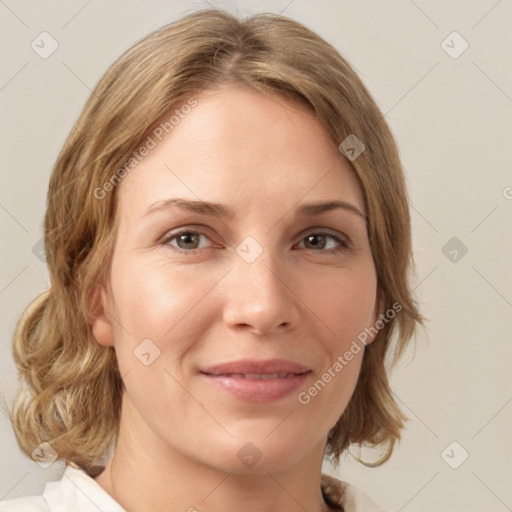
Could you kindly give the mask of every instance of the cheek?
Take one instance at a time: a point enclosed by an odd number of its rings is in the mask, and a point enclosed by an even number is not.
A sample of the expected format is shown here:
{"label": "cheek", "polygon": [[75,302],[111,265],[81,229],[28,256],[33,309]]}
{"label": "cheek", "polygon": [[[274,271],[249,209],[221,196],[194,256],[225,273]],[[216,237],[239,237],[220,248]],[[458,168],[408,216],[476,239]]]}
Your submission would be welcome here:
{"label": "cheek", "polygon": [[330,334],[324,340],[332,356],[344,350],[366,328],[373,325],[375,313],[376,297],[376,277],[373,265],[369,263],[358,268],[341,269],[336,273],[331,273],[325,276],[317,276],[314,284],[303,282],[302,287],[302,293],[306,303],[324,326]]}
{"label": "cheek", "polygon": [[197,270],[172,268],[164,260],[142,261],[135,259],[130,264],[119,261],[112,279],[115,301],[114,337],[118,351],[133,351],[144,339],[150,339],[164,353],[172,353],[186,350],[186,344],[197,338],[197,333],[202,331],[215,315],[210,302],[204,299],[209,291],[218,279],[214,272],[198,274]]}
{"label": "cheek", "polygon": [[142,417],[151,418],[166,417],[168,404],[161,396],[173,396],[173,406],[185,410],[190,405],[178,382],[183,381],[180,372],[181,362],[194,347],[214,315],[211,304],[202,300],[215,279],[214,275],[200,279],[180,270],[172,269],[162,261],[138,261],[135,257],[132,262],[117,261],[116,270],[112,277],[112,288],[115,299],[114,316],[114,343],[119,368],[129,395]]}

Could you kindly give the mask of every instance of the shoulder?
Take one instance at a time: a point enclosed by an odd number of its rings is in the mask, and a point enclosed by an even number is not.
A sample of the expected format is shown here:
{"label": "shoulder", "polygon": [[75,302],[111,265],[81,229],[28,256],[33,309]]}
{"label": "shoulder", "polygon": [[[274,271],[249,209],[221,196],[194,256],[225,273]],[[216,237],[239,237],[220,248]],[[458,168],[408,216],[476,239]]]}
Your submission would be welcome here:
{"label": "shoulder", "polygon": [[68,509],[74,512],[87,512],[100,510],[104,512],[125,512],[123,508],[89,475],[83,470],[67,466],[61,480],[47,483],[41,496],[24,497],[0,502],[0,512],[60,512]]}
{"label": "shoulder", "polygon": [[344,512],[386,512],[375,504],[369,497],[352,485],[328,475],[322,473],[321,482],[322,492],[327,503],[334,510],[340,510]]}
{"label": "shoulder", "polygon": [[42,496],[33,496],[31,497],[26,497],[8,500],[4,501],[0,501],[0,512],[49,512],[46,502]]}

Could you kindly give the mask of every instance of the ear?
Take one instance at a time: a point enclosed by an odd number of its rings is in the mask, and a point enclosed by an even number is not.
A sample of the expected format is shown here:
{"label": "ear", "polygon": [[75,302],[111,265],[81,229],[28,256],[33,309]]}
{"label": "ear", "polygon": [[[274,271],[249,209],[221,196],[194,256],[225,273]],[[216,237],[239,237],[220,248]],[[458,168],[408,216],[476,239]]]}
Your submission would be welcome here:
{"label": "ear", "polygon": [[92,333],[94,337],[99,344],[107,347],[114,345],[113,328],[112,322],[106,306],[107,302],[107,295],[105,289],[99,285],[94,288],[91,294]]}

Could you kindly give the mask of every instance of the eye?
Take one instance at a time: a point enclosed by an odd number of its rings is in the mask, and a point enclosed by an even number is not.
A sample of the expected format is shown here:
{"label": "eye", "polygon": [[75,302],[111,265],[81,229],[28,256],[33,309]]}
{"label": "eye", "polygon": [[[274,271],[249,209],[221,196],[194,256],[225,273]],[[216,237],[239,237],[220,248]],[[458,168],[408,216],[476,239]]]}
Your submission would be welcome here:
{"label": "eye", "polygon": [[[204,248],[204,246],[200,246],[201,238],[209,240],[207,236],[199,232],[191,230],[185,230],[167,235],[162,241],[162,243],[170,245],[179,252],[190,254],[197,249]],[[176,244],[172,242],[176,240]]]}
{"label": "eye", "polygon": [[[327,231],[321,231],[317,232],[312,232],[303,236],[301,243],[304,242],[304,248],[309,249],[317,250],[316,252],[334,253],[346,250],[349,248],[349,244],[343,239],[338,236]],[[332,240],[334,241],[334,248],[332,245]],[[326,246],[331,245],[331,248]],[[329,243],[329,238],[331,242]]]}
{"label": "eye", "polygon": [[[310,249],[316,252],[331,254],[350,249],[348,242],[336,234],[324,230],[322,231],[311,232],[303,236],[301,242],[296,246],[300,248]],[[190,255],[194,254],[196,250],[207,247],[209,245],[200,243],[205,240],[210,240],[206,235],[198,231],[188,229],[177,232],[170,233],[161,240],[164,245],[170,245],[175,250],[181,253]]]}

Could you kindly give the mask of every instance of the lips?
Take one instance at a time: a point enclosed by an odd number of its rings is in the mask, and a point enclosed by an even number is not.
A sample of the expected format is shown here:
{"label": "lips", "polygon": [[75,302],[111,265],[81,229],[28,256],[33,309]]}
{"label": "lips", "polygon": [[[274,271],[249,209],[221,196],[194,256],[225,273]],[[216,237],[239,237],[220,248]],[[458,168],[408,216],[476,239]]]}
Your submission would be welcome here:
{"label": "lips", "polygon": [[[235,378],[240,378],[262,380],[266,380],[280,378],[278,379],[291,377],[297,375],[296,373],[281,372],[281,373],[264,374],[252,373],[236,373],[220,374],[228,377]],[[214,374],[215,376],[219,376],[219,374]]]}
{"label": "lips", "polygon": [[274,375],[274,378],[283,378],[290,374],[295,375],[301,374],[310,371],[307,367],[294,362],[282,359],[274,359],[270,360],[243,360],[225,363],[210,367],[201,371],[202,373],[219,376],[220,375],[266,376]]}
{"label": "lips", "polygon": [[275,359],[266,361],[248,360],[235,361],[206,368],[199,373],[217,390],[230,395],[240,400],[259,403],[275,401],[286,397],[303,385],[311,372],[309,368],[297,363],[282,359]]}

